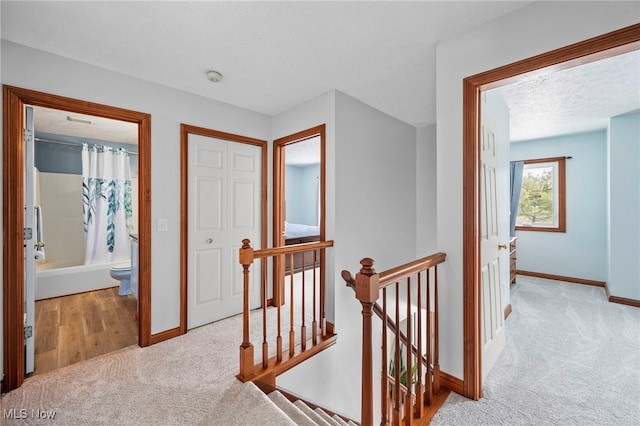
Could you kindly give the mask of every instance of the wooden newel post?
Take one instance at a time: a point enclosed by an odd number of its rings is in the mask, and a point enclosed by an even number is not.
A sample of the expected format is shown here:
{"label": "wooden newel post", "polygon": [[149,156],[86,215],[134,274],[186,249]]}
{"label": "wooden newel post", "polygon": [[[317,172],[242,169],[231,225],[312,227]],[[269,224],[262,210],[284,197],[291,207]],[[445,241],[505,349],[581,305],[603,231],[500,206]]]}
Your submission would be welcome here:
{"label": "wooden newel post", "polygon": [[359,273],[356,274],[355,285],[356,298],[361,302],[363,308],[362,311],[363,322],[362,335],[362,389],[361,422],[362,426],[373,426],[373,368],[372,345],[372,326],[373,306],[379,296],[379,276],[375,271],[373,267],[374,261],[369,258],[365,258],[360,261],[362,266]]}
{"label": "wooden newel post", "polygon": [[240,365],[239,380],[246,381],[254,377],[254,347],[250,341],[249,332],[249,314],[250,310],[249,301],[249,269],[254,260],[254,252],[250,245],[250,239],[242,239],[243,246],[239,249],[239,261],[243,268],[244,289],[243,294],[243,341],[239,348],[240,352],[240,356],[239,367]]}

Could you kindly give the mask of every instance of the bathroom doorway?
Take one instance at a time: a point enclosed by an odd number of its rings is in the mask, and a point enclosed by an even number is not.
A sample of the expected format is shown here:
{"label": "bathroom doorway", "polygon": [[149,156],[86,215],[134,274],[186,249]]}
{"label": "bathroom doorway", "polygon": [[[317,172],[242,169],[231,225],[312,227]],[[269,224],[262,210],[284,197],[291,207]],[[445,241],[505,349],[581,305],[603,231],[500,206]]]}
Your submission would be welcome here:
{"label": "bathroom doorway", "polygon": [[130,257],[137,262],[138,279],[137,318],[138,345],[147,346],[155,340],[151,335],[150,312],[151,228],[150,176],[151,159],[150,144],[151,118],[149,114],[109,106],[5,85],[3,89],[3,121],[4,127],[3,160],[3,273],[3,295],[4,331],[3,335],[4,369],[3,392],[11,391],[23,383],[26,375],[25,348],[29,335],[24,314],[35,313],[33,308],[28,312],[25,308],[25,247],[34,245],[34,241],[28,238],[25,225],[25,145],[28,135],[25,131],[25,112],[28,106],[40,107],[66,111],[75,115],[87,115],[132,123],[138,131],[138,174],[139,178],[138,209],[138,255]]}
{"label": "bathroom doorway", "polygon": [[34,283],[35,300],[33,311],[33,363],[27,353],[25,373],[40,374],[138,343],[137,316],[137,284],[132,278],[131,264],[136,265],[138,225],[138,129],[134,123],[39,106],[28,106],[33,112],[34,129],[33,146],[33,176],[25,175],[25,196],[33,199],[35,216],[33,236],[35,251],[35,274],[26,273],[27,287]]}

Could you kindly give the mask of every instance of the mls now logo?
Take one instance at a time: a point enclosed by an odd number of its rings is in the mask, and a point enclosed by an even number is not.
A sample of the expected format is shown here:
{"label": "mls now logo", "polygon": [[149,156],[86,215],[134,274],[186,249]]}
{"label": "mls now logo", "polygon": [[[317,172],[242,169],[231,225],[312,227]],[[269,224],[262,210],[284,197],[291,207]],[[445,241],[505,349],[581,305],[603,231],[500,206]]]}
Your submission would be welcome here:
{"label": "mls now logo", "polygon": [[4,418],[7,419],[26,419],[28,416],[28,410],[26,409],[5,409],[3,410]]}
{"label": "mls now logo", "polygon": [[25,419],[29,418],[42,419],[55,419],[56,411],[49,411],[37,409],[28,410],[26,409],[17,409],[4,409],[3,414],[5,419]]}

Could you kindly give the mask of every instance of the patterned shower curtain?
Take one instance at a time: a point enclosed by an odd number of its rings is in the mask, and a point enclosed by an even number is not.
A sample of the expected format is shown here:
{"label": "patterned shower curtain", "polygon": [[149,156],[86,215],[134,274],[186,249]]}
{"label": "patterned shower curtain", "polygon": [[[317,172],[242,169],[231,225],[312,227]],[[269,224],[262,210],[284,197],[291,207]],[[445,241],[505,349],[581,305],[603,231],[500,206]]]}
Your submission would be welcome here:
{"label": "patterned shower curtain", "polygon": [[129,234],[132,230],[132,215],[130,165],[128,152],[123,149],[115,149],[104,146],[83,144],[82,157],[84,231],[85,243],[85,264],[99,263],[124,260],[130,260],[130,251]]}

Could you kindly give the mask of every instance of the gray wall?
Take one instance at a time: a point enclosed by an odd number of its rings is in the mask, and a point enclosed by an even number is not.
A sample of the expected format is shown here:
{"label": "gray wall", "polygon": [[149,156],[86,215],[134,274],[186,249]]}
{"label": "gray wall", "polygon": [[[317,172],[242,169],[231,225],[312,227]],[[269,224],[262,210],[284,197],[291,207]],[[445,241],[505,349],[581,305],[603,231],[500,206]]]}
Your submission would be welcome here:
{"label": "gray wall", "polygon": [[[63,96],[139,111],[151,114],[152,206],[152,214],[151,329],[153,334],[177,327],[180,320],[180,295],[179,256],[180,236],[179,232],[180,206],[176,201],[180,196],[180,123],[184,123],[265,140],[269,140],[271,120],[268,116],[110,71],[6,41],[2,39],[2,83]],[[156,232],[155,225],[158,218],[168,219],[168,232]]]}
{"label": "gray wall", "polygon": [[416,133],[416,251],[416,257],[423,257],[437,252],[436,234],[436,127],[435,124],[417,128]]}
{"label": "gray wall", "polygon": [[[314,116],[328,118],[327,158],[328,178],[335,175],[335,180],[328,180],[327,203],[328,239],[335,238],[336,246],[330,251],[336,260],[331,280],[335,285],[335,321],[339,335],[339,343],[278,378],[278,385],[357,420],[360,416],[360,363],[359,356],[361,345],[361,307],[352,290],[346,287],[339,273],[343,268],[355,273],[359,268],[359,259],[369,256],[379,261],[375,266],[378,271],[415,259],[416,249],[416,129],[373,108],[343,93],[333,92],[333,98],[323,96],[316,102],[306,104],[301,108]],[[279,137],[311,126],[296,110],[275,118],[279,130],[273,137]],[[301,124],[292,127],[296,121]]]}
{"label": "gray wall", "polygon": [[610,292],[613,296],[640,300],[640,112],[635,112],[610,118],[608,137],[608,154],[609,162],[608,177],[610,198],[608,203],[610,228],[608,245],[610,249],[609,256],[609,277],[608,284]]}
{"label": "gray wall", "polygon": [[[84,143],[108,146],[115,148],[123,148],[131,152],[137,152],[138,148],[137,145],[120,143],[102,140],[86,138],[80,138],[72,136],[54,134],[39,132],[35,132],[35,165],[38,170],[42,172],[73,174],[82,174],[82,160],[81,155],[83,142]],[[130,157],[131,177],[137,177],[138,173],[138,156],[131,153]],[[63,142],[63,144],[54,143],[49,141]],[[42,140],[37,139],[46,139],[46,141]]]}

